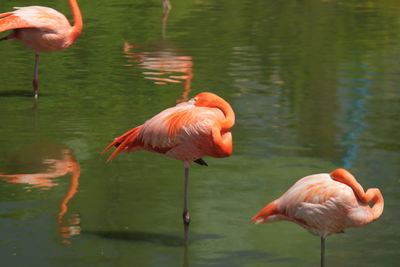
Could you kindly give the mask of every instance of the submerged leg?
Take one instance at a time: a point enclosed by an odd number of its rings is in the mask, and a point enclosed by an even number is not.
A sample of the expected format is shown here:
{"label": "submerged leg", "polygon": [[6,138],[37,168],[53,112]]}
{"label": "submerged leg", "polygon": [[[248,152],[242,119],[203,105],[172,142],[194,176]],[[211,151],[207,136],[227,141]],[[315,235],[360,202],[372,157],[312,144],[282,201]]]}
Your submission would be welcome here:
{"label": "submerged leg", "polygon": [[38,98],[38,70],[39,58],[39,54],[35,54],[35,58],[34,73],[33,83],[34,95],[35,98]]}
{"label": "submerged leg", "polygon": [[322,236],[321,239],[321,267],[324,267],[325,265],[325,239],[327,238]]}
{"label": "submerged leg", "polygon": [[186,245],[188,245],[189,238],[188,234],[190,221],[190,216],[188,208],[188,204],[189,186],[189,165],[188,167],[186,163],[185,165],[184,170],[184,195],[183,212],[182,217],[183,215],[184,233],[185,246]]}

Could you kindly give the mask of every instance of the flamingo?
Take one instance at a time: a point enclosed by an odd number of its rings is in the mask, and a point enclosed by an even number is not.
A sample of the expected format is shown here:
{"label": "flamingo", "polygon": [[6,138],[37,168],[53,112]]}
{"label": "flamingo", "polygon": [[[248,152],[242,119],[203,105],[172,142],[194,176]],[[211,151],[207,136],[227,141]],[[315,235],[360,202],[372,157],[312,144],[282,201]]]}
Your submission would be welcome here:
{"label": "flamingo", "polygon": [[35,59],[33,83],[34,95],[37,100],[38,96],[38,74],[39,54],[43,52],[59,50],[70,47],[75,41],[80,34],[83,26],[82,17],[78,4],[76,0],[68,0],[72,13],[75,24],[72,27],[64,15],[51,8],[39,6],[33,6],[14,8],[17,10],[0,14],[0,32],[10,30],[14,30],[8,35],[0,39],[0,41],[7,40],[20,40],[28,47],[35,51]]}
{"label": "flamingo", "polygon": [[[258,224],[263,223],[285,220],[294,222],[307,229],[311,234],[320,236],[321,240],[321,267],[325,264],[324,256],[325,252],[325,240],[327,236],[336,233],[342,233],[346,228],[363,226],[376,220],[381,216],[384,206],[384,199],[379,189],[375,188],[368,189],[365,193],[362,187],[351,173],[344,169],[339,168],[335,170],[330,174],[324,173],[307,176],[298,181],[285,193],[279,198],[266,205],[260,212],[251,219],[251,222]],[[368,206],[372,200],[373,206]]]}
{"label": "flamingo", "polygon": [[220,97],[212,93],[204,92],[197,95],[189,101],[178,104],[161,112],[145,122],[144,124],[126,132],[117,138],[109,145],[104,149],[103,153],[113,146],[117,147],[107,160],[110,161],[121,151],[133,152],[131,151],[144,150],[160,153],[172,158],[183,161],[184,169],[184,190],[183,213],[184,236],[185,244],[188,245],[188,232],[190,221],[190,217],[188,207],[188,197],[189,169],[192,162],[208,166],[206,162],[201,158],[204,156],[210,156],[218,158],[229,157],[232,153],[232,135],[230,131],[235,122],[235,114],[229,103]]}

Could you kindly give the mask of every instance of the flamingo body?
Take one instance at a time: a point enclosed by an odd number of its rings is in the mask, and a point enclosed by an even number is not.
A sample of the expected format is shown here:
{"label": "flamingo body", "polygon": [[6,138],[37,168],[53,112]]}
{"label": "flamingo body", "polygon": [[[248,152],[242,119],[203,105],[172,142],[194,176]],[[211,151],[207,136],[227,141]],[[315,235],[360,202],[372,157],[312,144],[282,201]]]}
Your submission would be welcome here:
{"label": "flamingo body", "polygon": [[8,39],[14,39],[22,41],[25,45],[33,50],[37,53],[65,49],[72,45],[82,30],[82,19],[76,0],[69,1],[74,15],[75,25],[71,26],[67,18],[61,13],[51,8],[39,6],[32,6],[16,8],[16,11],[0,14],[0,32],[8,30],[14,30],[8,37]]}
{"label": "flamingo body", "polygon": [[189,166],[194,161],[202,165],[208,165],[200,158],[204,156],[221,157],[229,157],[232,153],[232,135],[230,131],[235,122],[235,115],[230,105],[222,98],[212,93],[204,92],[197,95],[187,102],[181,103],[171,108],[166,109],[147,121],[143,124],[123,134],[114,140],[110,145],[105,148],[104,152],[113,146],[117,147],[107,161],[111,161],[116,155],[122,151],[127,151],[146,150],[153,152],[161,153],[173,158],[184,161],[184,195],[183,212],[184,236],[185,244],[188,245],[188,232],[190,221],[188,206]]}
{"label": "flamingo body", "polygon": [[76,0],[69,0],[69,2],[74,20],[74,24],[72,27],[67,18],[62,14],[51,8],[39,6],[17,7],[15,11],[0,14],[0,32],[9,30],[13,30],[10,34],[0,40],[19,40],[31,49],[35,51],[35,66],[33,84],[36,99],[38,95],[38,64],[39,54],[43,52],[59,50],[67,48],[72,45],[80,34],[83,26],[82,18],[80,10]]}
{"label": "flamingo body", "polygon": [[37,53],[41,53],[47,51],[51,51],[64,49],[72,45],[77,36],[70,34],[72,28],[66,17],[62,14],[53,9],[39,6],[32,6],[19,8],[14,12],[11,13],[0,21],[0,31],[15,29],[9,36],[9,39],[16,39],[22,41],[25,45],[33,50]]}
{"label": "flamingo body", "polygon": [[[161,153],[173,158],[189,163],[198,159],[204,156],[221,157],[229,157],[232,153],[232,136],[229,130],[234,125],[234,113],[230,106],[226,101],[214,94],[210,93],[201,93],[188,102],[181,103],[171,108],[166,109],[147,121],[142,125],[130,130],[114,140],[105,150],[107,150],[111,147],[117,145],[118,147],[109,158],[111,161],[120,151],[127,151],[146,150]],[[199,102],[200,98],[212,99],[213,103],[210,106],[206,103]]]}
{"label": "flamingo body", "polygon": [[[324,237],[334,233],[339,233],[350,227],[359,227],[370,223],[378,218],[383,213],[383,198],[378,188],[368,189],[366,193],[352,189],[362,187],[349,172],[343,169],[338,169],[330,174],[325,173],[312,175],[302,178],[297,182],[285,193],[281,197],[267,205],[263,210],[253,217],[252,222],[259,223],[287,220],[296,223],[305,228],[312,234]],[[343,176],[347,181],[353,178],[351,186],[341,181],[337,181]],[[370,200],[374,202],[372,209],[369,205]]]}
{"label": "flamingo body", "polygon": [[[365,193],[362,187],[351,173],[344,169],[337,169],[330,174],[325,173],[312,175],[302,178],[297,182],[285,193],[279,198],[266,205],[258,214],[253,217],[251,221],[257,224],[261,223],[285,220],[294,222],[307,229],[311,234],[320,236],[321,240],[321,267],[325,267],[325,240],[328,235],[341,232],[350,227],[359,227],[370,223],[376,220],[381,216],[384,206],[384,199],[379,189],[375,188],[368,189]],[[370,202],[374,203],[372,207],[368,206]]]}

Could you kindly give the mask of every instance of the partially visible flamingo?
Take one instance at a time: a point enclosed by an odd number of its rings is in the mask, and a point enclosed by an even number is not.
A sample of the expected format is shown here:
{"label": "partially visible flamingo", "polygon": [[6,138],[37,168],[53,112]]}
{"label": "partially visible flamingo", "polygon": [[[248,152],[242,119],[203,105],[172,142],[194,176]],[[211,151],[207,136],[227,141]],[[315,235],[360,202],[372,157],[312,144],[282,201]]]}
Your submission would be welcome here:
{"label": "partially visible flamingo", "polygon": [[233,110],[229,104],[222,98],[212,93],[204,92],[197,95],[187,102],[180,103],[174,107],[165,110],[148,120],[143,124],[123,134],[114,140],[110,145],[105,148],[104,152],[113,146],[117,147],[107,161],[111,161],[116,155],[122,151],[130,152],[140,150],[145,150],[164,154],[167,156],[183,161],[184,165],[184,199],[183,212],[184,234],[185,243],[188,244],[188,233],[190,218],[188,207],[188,189],[189,169],[192,161],[202,165],[208,165],[205,161],[201,159],[204,156],[210,156],[219,158],[231,156],[232,152],[232,135],[230,131],[235,122],[235,115]]}
{"label": "partially visible flamingo", "polygon": [[69,22],[65,16],[52,8],[37,6],[20,7],[15,11],[0,14],[0,32],[10,30],[14,30],[8,35],[0,39],[0,41],[5,40],[20,40],[28,47],[35,51],[35,60],[33,86],[35,99],[38,97],[38,74],[39,54],[43,52],[59,50],[67,48],[73,44],[81,32],[83,25],[81,13],[78,5],[77,0],[68,0],[72,13],[75,25],[71,26]]}
{"label": "partially visible flamingo", "polygon": [[[328,235],[336,233],[342,233],[346,228],[353,227],[359,227],[370,223],[376,220],[381,216],[384,206],[384,199],[379,189],[375,188],[368,189],[365,193],[362,187],[351,173],[344,169],[337,169],[330,174],[324,173],[307,176],[301,179],[297,182],[285,193],[279,198],[273,201],[263,208],[258,214],[253,217],[251,221],[257,224],[285,220],[294,222],[307,229],[311,234],[320,236],[321,240],[321,266],[324,266],[325,239]],[[373,203],[372,209],[368,204],[372,201]]]}

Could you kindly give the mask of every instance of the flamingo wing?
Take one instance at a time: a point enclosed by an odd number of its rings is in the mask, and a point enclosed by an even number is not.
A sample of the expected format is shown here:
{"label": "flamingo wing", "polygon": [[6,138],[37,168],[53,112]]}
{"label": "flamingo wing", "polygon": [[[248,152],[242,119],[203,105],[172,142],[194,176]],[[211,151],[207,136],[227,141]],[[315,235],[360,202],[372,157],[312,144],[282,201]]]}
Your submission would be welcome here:
{"label": "flamingo wing", "polygon": [[357,209],[359,205],[358,201],[351,188],[345,184],[332,180],[329,174],[317,174],[302,178],[285,193],[280,199],[278,206],[278,210],[287,217],[287,219],[295,222],[309,230],[313,234],[321,236],[330,233],[334,233],[341,232],[345,229],[353,225],[348,215],[353,210]]}
{"label": "flamingo wing", "polygon": [[0,32],[8,30],[23,28],[36,28],[52,32],[56,32],[63,28],[63,26],[70,26],[69,22],[65,16],[59,12],[51,8],[38,6],[31,6],[25,7],[16,8],[16,11],[4,13],[0,14]]}
{"label": "flamingo wing", "polygon": [[111,161],[116,155],[122,151],[127,151],[129,152],[143,149],[148,151],[166,154],[171,157],[186,161],[194,161],[208,154],[204,152],[208,146],[212,146],[212,135],[213,127],[218,124],[217,122],[225,117],[223,112],[216,108],[198,107],[188,102],[184,102],[174,107],[166,109],[147,121],[142,125],[128,131],[117,138],[102,152],[104,152],[113,146],[117,147],[107,161]]}
{"label": "flamingo wing", "polygon": [[217,108],[197,107],[189,103],[183,103],[165,110],[144,123],[138,137],[142,141],[144,145],[155,149],[159,148],[163,149],[176,147],[184,141],[189,141],[186,139],[196,138],[200,136],[211,135],[212,127],[218,119],[223,118],[223,113]]}
{"label": "flamingo wing", "polygon": [[35,26],[31,24],[26,21],[20,17],[12,14],[15,14],[13,13],[2,13],[4,14],[0,14],[0,18],[2,18],[0,21],[0,32],[20,28],[31,28]]}

